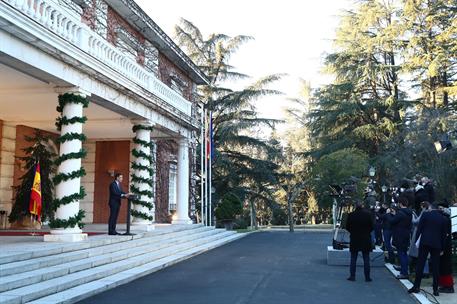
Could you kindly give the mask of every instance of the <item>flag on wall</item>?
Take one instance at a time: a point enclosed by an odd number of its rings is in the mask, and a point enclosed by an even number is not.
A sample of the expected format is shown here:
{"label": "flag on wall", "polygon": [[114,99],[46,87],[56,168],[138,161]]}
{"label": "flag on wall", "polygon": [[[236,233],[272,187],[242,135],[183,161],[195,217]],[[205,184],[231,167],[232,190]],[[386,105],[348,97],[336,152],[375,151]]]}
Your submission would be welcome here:
{"label": "flag on wall", "polygon": [[31,190],[31,192],[29,204],[29,210],[30,214],[35,215],[38,221],[41,221],[42,200],[41,197],[41,184],[40,165],[41,164],[37,163],[35,173],[33,184]]}

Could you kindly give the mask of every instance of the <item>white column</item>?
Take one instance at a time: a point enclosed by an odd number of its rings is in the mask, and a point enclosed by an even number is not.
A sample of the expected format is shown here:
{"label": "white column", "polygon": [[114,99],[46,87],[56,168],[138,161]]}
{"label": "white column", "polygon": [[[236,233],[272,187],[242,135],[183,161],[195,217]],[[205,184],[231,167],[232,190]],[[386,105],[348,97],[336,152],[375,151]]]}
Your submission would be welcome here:
{"label": "white column", "polygon": [[[150,155],[149,159],[142,157],[136,157],[133,161],[137,164],[150,168],[152,163],[151,151],[150,147],[139,144],[135,144],[135,150],[143,152],[146,155]],[[136,230],[149,231],[154,229],[153,221],[138,217],[133,217],[131,230]],[[151,131],[149,130],[140,128],[136,130],[135,138],[147,143],[151,143]],[[133,204],[132,208],[136,211],[146,214],[154,218],[154,207],[150,211],[147,207],[137,204]],[[147,170],[137,169],[133,169],[135,175],[144,179],[152,181],[153,178]],[[152,187],[148,184],[143,182],[134,182],[134,186],[141,191],[153,191]],[[133,121],[134,124],[149,127],[153,126],[151,122],[142,120],[144,121]],[[140,200],[153,204],[153,199],[145,195],[140,195]]]}
{"label": "white column", "polygon": [[[87,236],[76,224],[74,227],[62,228],[57,228],[51,229],[51,234],[44,236],[44,242],[73,242],[86,240]],[[80,192],[81,178],[77,177],[64,181],[56,185],[55,190],[56,198],[59,199]],[[79,199],[68,204],[59,206],[55,214],[55,218],[65,220],[75,216],[79,213],[80,208]],[[57,174],[62,173],[68,174],[81,169],[81,158],[69,159],[62,162],[58,167]],[[68,103],[63,107],[62,116],[70,119],[74,117],[83,117],[83,105],[79,103]],[[59,156],[66,154],[79,152],[82,147],[82,142],[78,139],[67,141],[60,144],[59,152]],[[75,133],[82,134],[82,123],[72,123],[66,125],[62,123],[61,130],[61,136],[70,133]],[[77,95],[86,96],[86,94],[77,89],[65,90],[65,93],[71,93]]]}
{"label": "white column", "polygon": [[188,214],[189,198],[189,144],[187,138],[180,138],[179,141],[178,153],[177,174],[177,213],[176,211],[177,218],[171,222],[173,224],[193,224]]}

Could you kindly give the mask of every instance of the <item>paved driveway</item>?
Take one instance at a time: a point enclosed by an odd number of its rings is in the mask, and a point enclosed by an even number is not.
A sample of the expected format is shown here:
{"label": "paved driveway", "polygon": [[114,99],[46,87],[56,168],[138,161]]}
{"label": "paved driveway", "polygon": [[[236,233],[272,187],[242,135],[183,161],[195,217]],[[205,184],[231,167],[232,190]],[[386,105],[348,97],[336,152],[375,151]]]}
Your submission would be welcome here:
{"label": "paved driveway", "polygon": [[373,282],[368,283],[364,281],[362,268],[357,268],[357,282],[347,282],[348,267],[326,265],[326,247],[331,241],[331,234],[322,232],[305,232],[301,231],[293,233],[280,232],[259,232],[251,235],[135,281],[87,299],[79,303],[129,303],[133,304],[212,303],[220,304],[227,303],[249,303],[253,304],[284,303],[328,304],[343,303],[396,303],[415,303],[398,281],[383,267],[372,269]]}

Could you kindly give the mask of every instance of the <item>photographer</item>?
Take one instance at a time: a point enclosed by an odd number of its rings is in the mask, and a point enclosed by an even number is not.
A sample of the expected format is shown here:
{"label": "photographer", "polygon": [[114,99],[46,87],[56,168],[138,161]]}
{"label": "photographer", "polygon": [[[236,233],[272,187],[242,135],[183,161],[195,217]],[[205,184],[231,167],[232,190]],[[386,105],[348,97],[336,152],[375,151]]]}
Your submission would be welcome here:
{"label": "photographer", "polygon": [[400,275],[397,276],[397,279],[408,279],[408,257],[407,253],[410,241],[410,236],[412,225],[412,213],[408,206],[408,201],[405,197],[400,197],[399,200],[400,209],[396,210],[395,209],[391,210],[394,216],[390,219],[390,223],[392,227],[393,235],[393,244],[397,250],[400,263]]}
{"label": "photographer", "polygon": [[433,204],[435,200],[435,195],[433,185],[431,181],[428,177],[422,177],[415,187],[415,204],[414,209],[415,207],[416,212],[420,212],[420,205],[423,201],[427,201],[431,204]]}
{"label": "photographer", "polygon": [[[399,197],[403,197],[407,199],[408,203],[408,206],[412,206],[411,207],[415,206],[415,193],[413,185],[412,185],[406,180],[404,180],[401,185],[400,188],[400,192]],[[418,211],[417,209],[416,212]]]}

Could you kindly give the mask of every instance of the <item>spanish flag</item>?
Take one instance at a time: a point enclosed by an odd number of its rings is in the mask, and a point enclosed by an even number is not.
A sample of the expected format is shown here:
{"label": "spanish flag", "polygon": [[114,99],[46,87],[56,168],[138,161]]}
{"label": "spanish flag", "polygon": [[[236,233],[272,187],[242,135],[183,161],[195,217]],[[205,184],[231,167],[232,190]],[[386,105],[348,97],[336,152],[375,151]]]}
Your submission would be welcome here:
{"label": "spanish flag", "polygon": [[41,164],[37,163],[35,173],[33,184],[31,191],[29,206],[29,213],[36,216],[38,221],[40,222],[41,220],[42,201],[41,196],[41,184],[40,165]]}

